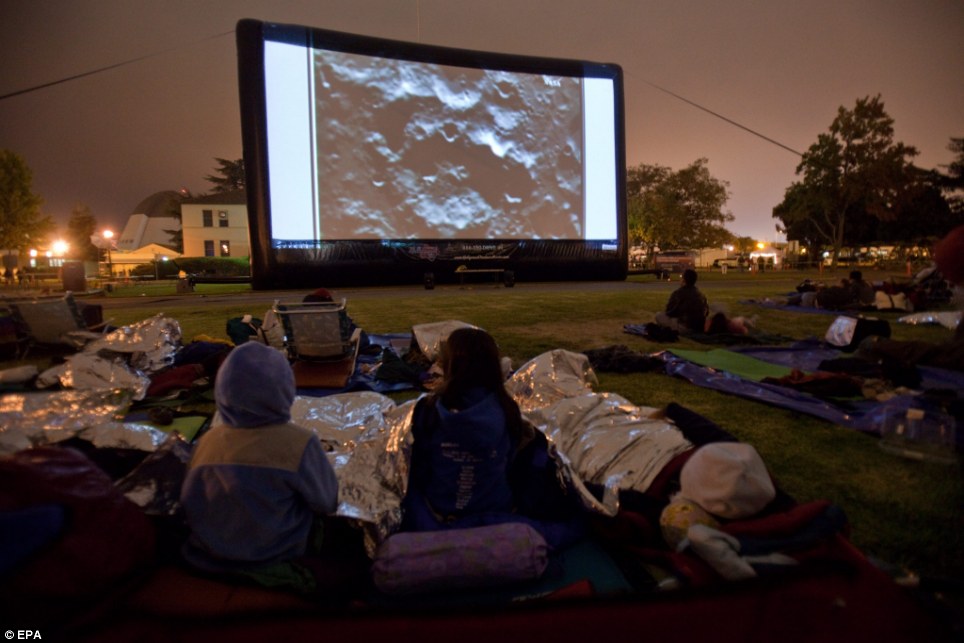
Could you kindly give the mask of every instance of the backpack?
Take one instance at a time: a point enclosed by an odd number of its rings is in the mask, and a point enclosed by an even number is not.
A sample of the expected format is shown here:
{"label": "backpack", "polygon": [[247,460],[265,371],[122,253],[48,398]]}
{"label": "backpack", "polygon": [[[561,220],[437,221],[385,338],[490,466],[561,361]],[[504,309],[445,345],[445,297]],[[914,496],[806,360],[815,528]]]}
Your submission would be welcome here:
{"label": "backpack", "polygon": [[678,331],[651,321],[645,325],[644,330],[645,337],[653,341],[660,342],[673,342],[678,341],[679,337]]}

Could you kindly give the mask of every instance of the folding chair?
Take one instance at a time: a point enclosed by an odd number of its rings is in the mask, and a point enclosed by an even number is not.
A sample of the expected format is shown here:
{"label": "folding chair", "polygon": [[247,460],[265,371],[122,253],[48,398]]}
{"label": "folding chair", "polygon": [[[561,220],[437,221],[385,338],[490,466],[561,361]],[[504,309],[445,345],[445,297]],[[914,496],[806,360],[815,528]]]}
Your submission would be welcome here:
{"label": "folding chair", "polygon": [[6,304],[18,328],[18,332],[26,340],[20,358],[24,358],[32,347],[42,346],[79,349],[89,341],[100,337],[102,333],[96,331],[104,328],[108,322],[103,322],[90,326],[85,321],[71,292],[67,292],[64,296],[59,297],[24,300],[9,300]]}
{"label": "folding chair", "polygon": [[361,329],[352,330],[352,323],[346,312],[345,299],[340,302],[311,302],[283,303],[276,301],[271,309],[281,322],[284,330],[284,345],[295,372],[296,382],[299,387],[335,388],[344,386],[354,370],[360,343]]}

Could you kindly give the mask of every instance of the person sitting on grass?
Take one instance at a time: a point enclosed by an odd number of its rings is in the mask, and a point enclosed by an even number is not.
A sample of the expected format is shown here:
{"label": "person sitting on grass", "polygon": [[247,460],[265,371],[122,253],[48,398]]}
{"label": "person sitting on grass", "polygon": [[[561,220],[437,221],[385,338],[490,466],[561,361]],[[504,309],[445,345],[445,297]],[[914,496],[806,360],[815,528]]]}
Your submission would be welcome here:
{"label": "person sitting on grass", "polygon": [[670,328],[678,332],[693,332],[702,333],[709,311],[706,298],[696,286],[697,274],[694,269],[685,269],[681,276],[683,284],[671,294],[664,311],[655,314],[655,320],[659,325]]}
{"label": "person sitting on grass", "polygon": [[416,502],[423,505],[407,515],[412,530],[425,530],[435,527],[434,518],[447,521],[473,514],[492,512],[510,513],[513,505],[507,472],[511,455],[522,444],[524,427],[520,410],[504,388],[504,379],[497,346],[492,336],[480,329],[460,328],[451,332],[440,348],[441,383],[435,393],[420,400],[415,409],[412,423],[413,445],[410,481],[409,506]]}
{"label": "person sitting on grass", "polygon": [[872,284],[863,279],[862,271],[858,270],[852,270],[849,275],[849,281],[848,286],[851,293],[851,306],[858,308],[874,307],[876,295],[875,290]]}
{"label": "person sitting on grass", "polygon": [[505,378],[498,348],[494,339],[483,330],[472,327],[453,330],[440,347],[441,382],[434,392],[420,399],[413,412],[412,425],[413,440],[407,492],[402,504],[403,516],[401,531],[430,531],[514,522],[524,522],[542,533],[550,547],[561,546],[578,538],[582,532],[580,517],[560,491],[554,473],[544,468],[549,461],[545,436],[523,420],[519,407],[504,388]]}
{"label": "person sitting on grass", "polygon": [[[964,372],[964,319],[958,323],[953,335],[940,342],[905,340],[897,340],[872,335],[862,340],[854,354],[855,358],[881,363],[887,360],[902,366],[929,366]],[[952,286],[952,301],[959,310],[964,311],[964,224],[952,230],[934,245],[934,258],[937,268]],[[959,401],[956,405],[958,417],[962,412]]]}
{"label": "person sitting on grass", "polygon": [[[219,369],[215,382],[216,422],[197,442],[187,469],[180,496],[190,534],[182,550],[185,560],[195,567],[208,572],[232,573],[260,582],[263,575],[297,578],[300,574],[288,565],[322,552],[318,536],[329,538],[329,522],[321,520],[337,509],[339,483],[315,432],[291,422],[290,410],[295,396],[294,375],[286,357],[278,350],[257,342],[247,342],[233,348]],[[321,590],[314,579],[303,588],[307,591]],[[307,576],[320,567],[326,573],[317,562]]]}

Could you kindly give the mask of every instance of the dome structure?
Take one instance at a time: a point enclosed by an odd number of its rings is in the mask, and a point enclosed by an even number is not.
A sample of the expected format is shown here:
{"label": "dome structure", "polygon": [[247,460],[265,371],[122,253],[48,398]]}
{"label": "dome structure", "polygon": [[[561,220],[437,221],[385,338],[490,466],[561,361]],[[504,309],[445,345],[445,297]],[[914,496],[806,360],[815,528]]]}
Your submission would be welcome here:
{"label": "dome structure", "polygon": [[170,190],[155,193],[142,200],[134,209],[130,214],[143,214],[150,218],[161,217],[170,217],[179,212],[179,204],[184,200],[184,196],[178,192]]}
{"label": "dome structure", "polygon": [[129,216],[123,231],[117,239],[116,249],[123,251],[134,251],[150,244],[156,244],[174,249],[176,246],[172,235],[181,229],[180,214],[180,206],[185,198],[183,194],[172,190],[168,190],[155,193],[142,200]]}

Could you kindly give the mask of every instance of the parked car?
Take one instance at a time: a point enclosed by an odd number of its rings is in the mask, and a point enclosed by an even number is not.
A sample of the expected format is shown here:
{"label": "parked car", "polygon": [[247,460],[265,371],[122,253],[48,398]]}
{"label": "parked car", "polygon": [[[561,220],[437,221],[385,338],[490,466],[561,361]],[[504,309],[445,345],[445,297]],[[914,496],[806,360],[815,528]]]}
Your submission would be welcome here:
{"label": "parked car", "polygon": [[729,268],[738,268],[742,266],[745,266],[748,260],[748,256],[739,254],[730,257],[714,259],[712,266],[714,269],[718,269],[725,265]]}

